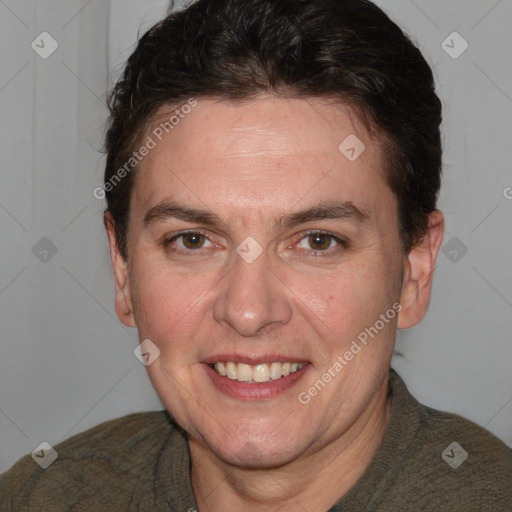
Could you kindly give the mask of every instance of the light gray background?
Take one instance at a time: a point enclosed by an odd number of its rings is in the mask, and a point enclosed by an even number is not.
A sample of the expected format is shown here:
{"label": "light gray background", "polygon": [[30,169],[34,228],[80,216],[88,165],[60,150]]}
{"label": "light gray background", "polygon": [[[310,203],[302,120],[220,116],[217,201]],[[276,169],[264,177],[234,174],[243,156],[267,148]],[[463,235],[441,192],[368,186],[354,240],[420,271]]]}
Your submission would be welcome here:
{"label": "light gray background", "polygon": [[[92,196],[93,189],[101,184],[104,160],[100,152],[105,116],[104,94],[118,75],[140,29],[142,33],[165,13],[167,2],[143,0],[0,0],[0,234],[0,472],[44,441],[54,444],[103,421],[132,412],[162,408],[141,365],[132,353],[138,342],[136,330],[123,327],[116,319],[113,306],[114,288],[102,218],[103,204]],[[445,254],[440,254],[430,312],[419,327],[398,333],[397,348],[403,355],[392,362],[417,398],[435,408],[456,412],[484,426],[512,447],[512,198],[512,147],[512,69],[511,0],[390,0],[377,2],[416,40],[434,69],[444,109],[444,175],[440,206],[446,215]],[[60,44],[49,58],[43,59],[31,49],[31,42],[45,30]],[[470,44],[457,60],[449,56],[440,45],[455,30]],[[42,262],[31,250],[42,237],[50,239],[58,251]],[[462,257],[461,246],[446,245],[455,236],[468,250]]]}

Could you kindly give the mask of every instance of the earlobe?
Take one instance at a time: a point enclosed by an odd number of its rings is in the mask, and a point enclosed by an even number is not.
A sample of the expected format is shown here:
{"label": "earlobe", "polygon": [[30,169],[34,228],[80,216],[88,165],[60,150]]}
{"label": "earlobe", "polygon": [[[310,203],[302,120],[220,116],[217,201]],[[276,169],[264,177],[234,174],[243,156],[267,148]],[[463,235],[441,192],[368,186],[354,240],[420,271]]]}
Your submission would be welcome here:
{"label": "earlobe", "polygon": [[107,232],[109,243],[110,254],[115,283],[115,307],[118,318],[124,325],[131,327],[136,327],[134,318],[129,276],[128,271],[128,263],[121,254],[118,246],[115,231],[115,222],[111,213],[107,210],[104,214],[104,222]]}
{"label": "earlobe", "polygon": [[403,284],[400,302],[402,306],[398,319],[398,328],[406,329],[412,327],[420,322],[426,314],[429,305],[432,287],[433,275],[444,232],[444,218],[441,212],[437,210],[429,214],[429,227],[425,236],[418,245],[411,249],[405,260]]}

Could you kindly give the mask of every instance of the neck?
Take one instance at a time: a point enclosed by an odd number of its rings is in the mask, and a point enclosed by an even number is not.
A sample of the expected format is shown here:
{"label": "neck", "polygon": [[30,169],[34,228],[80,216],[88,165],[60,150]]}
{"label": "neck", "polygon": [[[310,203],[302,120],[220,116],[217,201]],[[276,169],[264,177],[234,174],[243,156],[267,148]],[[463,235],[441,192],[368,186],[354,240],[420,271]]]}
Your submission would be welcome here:
{"label": "neck", "polygon": [[343,497],[363,474],[377,453],[390,419],[392,397],[388,397],[388,379],[385,379],[381,388],[353,426],[341,436],[312,453],[305,454],[293,461],[281,467],[269,469],[250,469],[233,466],[220,459],[204,444],[197,440],[189,438],[192,466],[191,476],[194,493],[201,512],[217,512],[231,510],[282,512],[295,511],[300,508],[313,512],[327,510]]}

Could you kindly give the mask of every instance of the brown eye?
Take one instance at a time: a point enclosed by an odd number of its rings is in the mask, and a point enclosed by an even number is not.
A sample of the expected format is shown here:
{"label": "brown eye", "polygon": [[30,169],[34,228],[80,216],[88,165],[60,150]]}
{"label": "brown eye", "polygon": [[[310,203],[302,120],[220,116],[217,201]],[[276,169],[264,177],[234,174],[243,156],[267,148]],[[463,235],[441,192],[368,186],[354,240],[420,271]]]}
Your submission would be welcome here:
{"label": "brown eye", "polygon": [[295,247],[303,254],[317,257],[322,256],[333,256],[343,250],[348,248],[348,243],[343,239],[329,232],[317,231],[310,231],[309,233],[305,233]]}
{"label": "brown eye", "polygon": [[211,241],[207,234],[199,231],[183,231],[167,239],[162,242],[163,247],[170,257],[198,257],[213,256],[215,251],[221,248],[220,246]]}
{"label": "brown eye", "polygon": [[203,234],[194,232],[188,232],[190,233],[185,233],[181,235],[183,246],[189,249],[197,249],[201,248],[204,244],[205,240],[205,236]]}
{"label": "brown eye", "polygon": [[314,250],[320,250],[320,251],[329,249],[334,238],[330,235],[321,233],[315,233],[308,236],[308,242],[310,247]]}

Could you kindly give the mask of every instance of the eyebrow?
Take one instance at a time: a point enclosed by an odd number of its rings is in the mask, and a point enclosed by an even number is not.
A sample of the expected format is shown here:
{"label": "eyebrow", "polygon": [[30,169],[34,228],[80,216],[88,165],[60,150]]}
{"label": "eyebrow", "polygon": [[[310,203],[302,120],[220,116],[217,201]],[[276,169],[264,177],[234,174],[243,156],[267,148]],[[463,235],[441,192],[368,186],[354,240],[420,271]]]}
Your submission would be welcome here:
{"label": "eyebrow", "polygon": [[[320,204],[307,209],[286,214],[280,219],[276,221],[276,225],[282,228],[289,228],[309,222],[320,220],[349,220],[361,223],[367,222],[370,217],[369,213],[364,209],[356,206],[350,202],[334,202],[332,203]],[[143,222],[145,227],[173,218],[196,223],[202,224],[213,227],[225,226],[225,222],[223,222],[219,216],[206,210],[191,208],[175,202],[164,202],[153,207],[146,213]]]}

